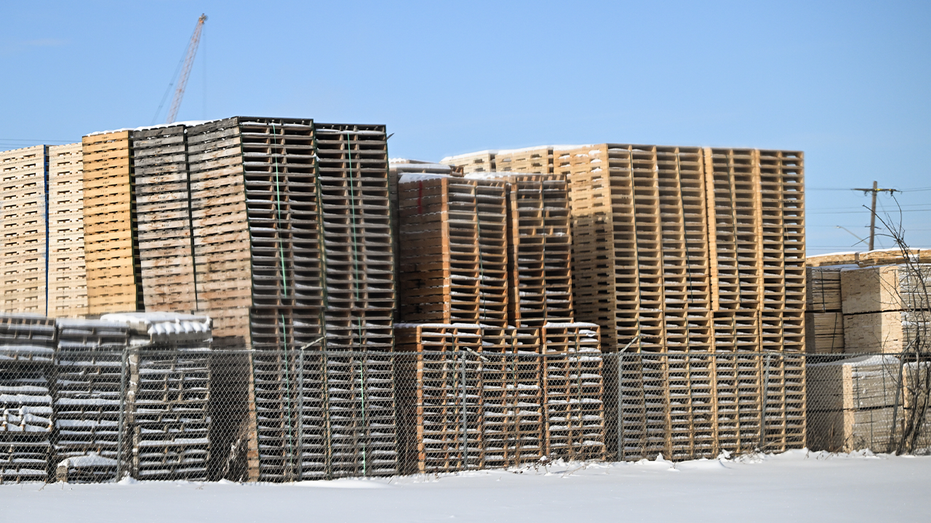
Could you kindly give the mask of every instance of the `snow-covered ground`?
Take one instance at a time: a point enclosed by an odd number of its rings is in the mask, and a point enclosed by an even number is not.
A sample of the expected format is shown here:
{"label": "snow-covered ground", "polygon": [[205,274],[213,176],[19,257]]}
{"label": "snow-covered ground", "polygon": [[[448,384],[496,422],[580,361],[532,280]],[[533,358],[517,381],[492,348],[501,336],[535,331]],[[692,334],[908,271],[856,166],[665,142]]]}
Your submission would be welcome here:
{"label": "snow-covered ground", "polygon": [[779,455],[747,456],[737,459],[700,460],[674,464],[661,460],[633,463],[555,463],[546,468],[511,471],[487,471],[437,476],[414,476],[386,479],[355,479],[275,485],[260,484],[160,482],[89,485],[0,485],[1,522],[64,521],[78,523],[110,521],[151,522],[250,522],[305,521],[336,522],[363,521],[377,523],[450,521],[568,523],[648,521],[652,523],[667,522],[792,523],[800,521],[877,523],[931,521],[931,457],[899,457],[861,453],[838,455],[794,451]]}

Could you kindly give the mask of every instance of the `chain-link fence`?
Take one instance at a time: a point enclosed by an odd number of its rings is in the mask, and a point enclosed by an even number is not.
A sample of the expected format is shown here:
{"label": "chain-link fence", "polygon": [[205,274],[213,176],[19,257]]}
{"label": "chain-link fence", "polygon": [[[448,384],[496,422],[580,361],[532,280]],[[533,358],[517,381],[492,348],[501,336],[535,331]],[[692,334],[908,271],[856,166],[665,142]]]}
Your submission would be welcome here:
{"label": "chain-link fence", "polygon": [[931,366],[912,355],[814,355],[779,353],[605,353],[591,349],[544,353],[533,349],[498,352],[475,350],[403,352],[333,351],[310,345],[285,351],[229,349],[193,344],[182,347],[127,344],[125,334],[99,332],[70,336],[64,329],[56,347],[32,343],[27,347],[5,346],[0,364],[0,403],[2,407],[0,474],[1,481],[108,481],[127,476],[142,480],[189,480],[284,481],[442,472],[521,466],[553,460],[635,460],[662,456],[677,460],[757,451],[776,452],[797,448],[834,451],[920,452],[931,445],[927,416]]}

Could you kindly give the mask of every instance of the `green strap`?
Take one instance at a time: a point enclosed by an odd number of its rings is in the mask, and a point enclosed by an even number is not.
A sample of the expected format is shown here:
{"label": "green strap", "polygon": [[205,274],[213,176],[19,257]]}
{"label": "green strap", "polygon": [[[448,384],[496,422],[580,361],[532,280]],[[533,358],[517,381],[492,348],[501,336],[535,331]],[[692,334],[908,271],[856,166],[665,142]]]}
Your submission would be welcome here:
{"label": "green strap", "polygon": [[[283,350],[285,388],[286,392],[285,400],[286,406],[289,455],[292,459],[295,457],[293,435],[293,417],[291,407],[291,397],[290,378],[289,357],[287,347],[287,326],[284,313],[280,313],[281,329],[281,342]],[[283,239],[279,236],[282,227],[280,188],[278,157],[278,150],[273,151],[275,175],[275,185],[277,220],[276,232],[278,236],[279,251],[284,293],[283,298],[287,298],[287,287],[286,266],[283,248]],[[277,137],[275,124],[271,123],[274,146],[277,146]]]}

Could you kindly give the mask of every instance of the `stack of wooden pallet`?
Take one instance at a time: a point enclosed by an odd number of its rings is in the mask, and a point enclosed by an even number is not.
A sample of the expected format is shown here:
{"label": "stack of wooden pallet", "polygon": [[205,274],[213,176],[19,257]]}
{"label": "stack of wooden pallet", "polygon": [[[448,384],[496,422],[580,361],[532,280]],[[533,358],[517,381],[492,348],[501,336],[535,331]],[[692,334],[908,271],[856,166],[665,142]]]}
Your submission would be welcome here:
{"label": "stack of wooden pallet", "polygon": [[150,311],[193,312],[197,307],[192,249],[190,195],[188,173],[185,129],[182,124],[132,132],[132,142],[136,209],[138,226],[138,244],[144,309]]}
{"label": "stack of wooden pallet", "polygon": [[210,443],[211,421],[209,410],[211,383],[209,353],[211,341],[210,318],[173,313],[129,313],[104,315],[101,320],[129,326],[130,343],[126,371],[128,378],[125,406],[126,444],[132,447],[131,458],[126,470],[135,478],[153,480],[206,480],[211,447]]}
{"label": "stack of wooden pallet", "polygon": [[2,311],[7,312],[23,312],[45,314],[47,307],[47,202],[47,153],[45,145],[0,152],[0,192],[4,201],[4,208],[2,212],[3,238],[0,250],[3,265],[2,288],[3,293]]}
{"label": "stack of wooden pallet", "polygon": [[927,337],[931,332],[931,306],[927,289],[931,286],[931,265],[923,264],[906,265],[902,264],[844,270],[841,274],[841,292],[843,300],[845,351],[849,353],[875,353],[926,352],[931,344]]}
{"label": "stack of wooden pallet", "polygon": [[0,483],[12,483],[24,481],[48,481],[48,463],[51,455],[52,417],[52,383],[56,335],[55,322],[42,317],[5,315],[0,317]]}
{"label": "stack of wooden pallet", "polygon": [[[803,351],[805,290],[802,167],[801,153],[766,151],[603,144],[554,153],[554,171],[568,169],[571,191],[575,309],[579,319],[600,324],[605,348],[678,355],[674,357],[623,360],[622,403],[623,457],[632,458],[662,454],[676,458],[713,454],[721,450],[744,450],[761,442],[773,450],[804,446],[804,372],[800,358],[772,358],[765,384],[763,352],[795,353]],[[752,357],[708,357],[709,352],[731,354],[740,351],[756,352]],[[698,435],[689,439],[674,436],[685,431]],[[695,395],[696,390],[714,391],[711,395]]]}
{"label": "stack of wooden pallet", "polygon": [[88,313],[87,286],[87,277],[85,265],[83,203],[83,161],[82,144],[75,144],[48,147],[48,249],[49,253],[48,272],[48,317],[81,317]]}
{"label": "stack of wooden pallet", "polygon": [[125,402],[127,389],[125,351],[129,343],[129,326],[122,324],[97,320],[57,319],[58,347],[54,388],[55,460],[56,467],[71,458],[67,465],[67,481],[103,481],[115,478],[118,459],[126,460],[130,453],[131,444],[126,430],[120,431],[121,421],[125,423]]}
{"label": "stack of wooden pallet", "polygon": [[[539,460],[543,456],[578,458],[604,457],[605,446],[600,359],[587,351],[598,348],[597,326],[573,323],[569,286],[568,199],[564,176],[491,173],[460,178],[427,174],[403,174],[399,185],[401,318],[406,323],[397,329],[399,345],[407,353],[397,356],[405,367],[401,410],[417,429],[404,444],[404,461],[408,470],[446,471],[477,467],[512,466]],[[454,381],[462,392],[444,394],[436,384],[437,376]]]}
{"label": "stack of wooden pallet", "polygon": [[397,469],[391,357],[395,297],[386,140],[383,126],[324,125],[309,120],[238,117],[188,128],[188,142],[195,272],[198,308],[216,318],[215,336],[255,349],[251,386],[255,407],[249,468],[252,479],[283,480],[305,478],[393,474]]}
{"label": "stack of wooden pallet", "polygon": [[84,172],[84,241],[87,278],[88,313],[93,315],[111,312],[129,312],[139,310],[142,306],[134,194],[133,161],[130,130],[84,136],[82,141]]}
{"label": "stack of wooden pallet", "polygon": [[452,166],[465,174],[480,172],[496,172],[495,158],[498,151],[494,150],[487,150],[478,152],[446,157],[441,160],[440,163]]}
{"label": "stack of wooden pallet", "polygon": [[840,353],[844,352],[844,334],[841,292],[841,271],[844,266],[825,266],[821,267],[807,267],[807,274],[808,290],[806,304],[806,349],[807,353],[822,354]]}

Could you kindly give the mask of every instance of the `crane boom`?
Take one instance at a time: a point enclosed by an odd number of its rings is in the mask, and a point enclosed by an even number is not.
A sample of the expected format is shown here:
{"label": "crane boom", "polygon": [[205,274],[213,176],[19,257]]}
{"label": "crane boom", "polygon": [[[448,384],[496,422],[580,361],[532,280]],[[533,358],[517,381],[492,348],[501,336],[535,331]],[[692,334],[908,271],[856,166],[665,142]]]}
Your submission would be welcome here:
{"label": "crane boom", "polygon": [[169,124],[174,122],[178,113],[183,96],[196,53],[204,23],[207,19],[206,15],[202,14],[199,18],[187,50],[181,75],[171,105],[166,122]]}

